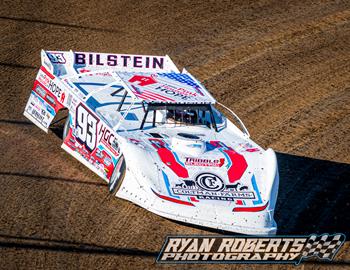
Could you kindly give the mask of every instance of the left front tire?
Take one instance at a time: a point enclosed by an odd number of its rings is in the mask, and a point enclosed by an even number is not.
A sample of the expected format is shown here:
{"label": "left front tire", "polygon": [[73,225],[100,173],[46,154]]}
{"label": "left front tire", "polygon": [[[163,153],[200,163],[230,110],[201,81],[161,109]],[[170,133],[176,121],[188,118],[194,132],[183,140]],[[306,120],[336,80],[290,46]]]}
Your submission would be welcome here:
{"label": "left front tire", "polygon": [[109,182],[108,187],[109,191],[112,195],[116,195],[116,194],[121,186],[125,176],[126,168],[125,160],[123,155],[121,155],[115,167]]}
{"label": "left front tire", "polygon": [[69,113],[66,119],[63,131],[63,135],[62,136],[64,142],[65,139],[68,135],[70,127],[70,116]]}

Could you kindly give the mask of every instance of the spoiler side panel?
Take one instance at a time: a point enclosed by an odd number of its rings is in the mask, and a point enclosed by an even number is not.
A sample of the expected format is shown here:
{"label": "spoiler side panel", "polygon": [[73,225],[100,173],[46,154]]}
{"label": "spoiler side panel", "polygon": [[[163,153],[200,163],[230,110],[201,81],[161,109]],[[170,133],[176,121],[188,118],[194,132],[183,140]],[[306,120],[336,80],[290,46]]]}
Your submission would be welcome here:
{"label": "spoiler side panel", "polygon": [[160,73],[162,72],[167,73],[172,72],[179,73],[179,71],[168,55],[163,56],[147,55],[119,54],[105,53],[85,52],[63,51],[45,51],[43,50],[41,54],[42,61],[42,65],[46,67],[51,73],[58,77],[67,76],[73,76],[82,73],[99,70],[106,70],[106,69],[123,72],[153,72]]}
{"label": "spoiler side panel", "polygon": [[32,90],[25,108],[24,115],[36,125],[47,133],[50,125],[57,112],[61,109],[68,106],[67,104],[71,98],[71,94],[69,94],[59,79],[58,79],[52,74],[52,70],[47,62],[45,65],[41,66],[33,86]]}

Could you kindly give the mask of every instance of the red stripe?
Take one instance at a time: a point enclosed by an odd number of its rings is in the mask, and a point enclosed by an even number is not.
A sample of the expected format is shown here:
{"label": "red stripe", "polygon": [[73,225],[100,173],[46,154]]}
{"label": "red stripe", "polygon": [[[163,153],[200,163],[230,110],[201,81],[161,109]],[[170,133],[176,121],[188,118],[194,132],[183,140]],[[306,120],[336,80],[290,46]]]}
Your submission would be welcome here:
{"label": "red stripe", "polygon": [[153,97],[153,96],[146,93],[143,93],[139,96],[153,100],[159,100],[157,98]]}
{"label": "red stripe", "polygon": [[148,98],[147,98],[142,95],[135,93],[134,92],[135,96],[136,96],[141,99],[146,100],[148,100]]}
{"label": "red stripe", "polygon": [[232,149],[228,149],[230,150],[223,150],[231,160],[231,166],[228,170],[227,172],[229,180],[230,183],[234,183],[234,182],[239,180],[247,169],[248,165],[243,155],[241,155],[236,152]]}
{"label": "red stripe", "polygon": [[180,200],[173,198],[162,195],[157,193],[152,189],[152,190],[156,195],[162,199],[176,203],[185,205],[190,206],[195,206],[192,203],[185,201]]}
{"label": "red stripe", "polygon": [[[184,178],[188,178],[189,176],[187,169],[184,167],[179,163],[177,161],[173,152],[167,148],[164,141],[155,139],[149,139],[152,144],[153,147],[157,149],[157,152],[162,162],[166,165],[179,177]],[[154,142],[158,142],[158,144],[156,143],[152,143]]]}
{"label": "red stripe", "polygon": [[167,100],[173,101],[172,99],[168,99],[166,98],[149,91],[145,90],[140,93],[137,88],[133,85],[130,86],[134,89],[133,93],[139,98],[150,101],[159,101],[157,100],[165,101],[169,101]]}
{"label": "red stripe", "polygon": [[153,98],[155,100],[156,100],[160,101],[158,100],[163,101],[169,101],[167,99],[161,98],[156,96],[151,93],[147,92],[144,92],[143,94]]}
{"label": "red stripe", "polygon": [[[156,101],[160,100],[159,98],[155,97],[152,95],[148,93],[143,92],[142,94],[135,93],[136,96],[142,99],[147,100],[151,100]],[[161,101],[166,101],[165,99]]]}
{"label": "red stripe", "polygon": [[166,101],[171,101],[175,102],[175,100],[165,96],[160,95],[156,93],[146,90],[142,92],[144,93],[148,93],[146,94],[152,95],[158,99]]}
{"label": "red stripe", "polygon": [[177,162],[175,157],[174,155],[169,149],[165,148],[159,148],[157,151],[158,154],[163,163],[169,167],[178,177],[186,178],[190,177],[189,176],[187,169]]}
{"label": "red stripe", "polygon": [[229,182],[232,183],[239,180],[247,169],[248,165],[246,161],[244,156],[240,154],[235,151],[230,147],[226,146],[223,142],[217,141],[210,141],[210,144],[217,148],[222,149],[223,152],[226,153],[227,157],[229,158],[231,162],[231,166],[230,167],[227,171]]}
{"label": "red stripe", "polygon": [[265,205],[258,207],[237,207],[233,209],[233,212],[257,212],[265,210],[268,204],[267,202]]}
{"label": "red stripe", "polygon": [[53,79],[56,77],[50,73],[44,66],[40,66],[42,67],[40,68],[46,75],[52,79]]}
{"label": "red stripe", "polygon": [[135,94],[138,98],[148,101],[156,100],[155,99],[139,94],[135,93]]}

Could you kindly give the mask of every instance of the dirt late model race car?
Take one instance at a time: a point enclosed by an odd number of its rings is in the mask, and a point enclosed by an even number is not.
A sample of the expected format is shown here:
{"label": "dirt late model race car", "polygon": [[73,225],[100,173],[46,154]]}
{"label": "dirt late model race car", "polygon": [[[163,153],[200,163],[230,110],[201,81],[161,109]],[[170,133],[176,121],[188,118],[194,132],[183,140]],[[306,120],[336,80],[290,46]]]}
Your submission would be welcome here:
{"label": "dirt late model race car", "polygon": [[[181,73],[168,56],[131,55],[64,51],[41,51],[42,65],[38,73],[23,115],[47,133],[51,122],[59,110],[66,108],[70,111],[64,127],[62,148],[108,182],[109,191],[116,196],[130,201],[152,212],[164,217],[192,224],[246,234],[267,235],[276,233],[277,226],[273,216],[277,195],[279,182],[276,155],[272,149],[265,150],[252,141],[248,132],[241,120],[229,109],[216,101],[204,87],[184,69]],[[213,105],[221,105],[227,112],[224,116]],[[235,125],[229,119],[233,119],[239,125]]]}

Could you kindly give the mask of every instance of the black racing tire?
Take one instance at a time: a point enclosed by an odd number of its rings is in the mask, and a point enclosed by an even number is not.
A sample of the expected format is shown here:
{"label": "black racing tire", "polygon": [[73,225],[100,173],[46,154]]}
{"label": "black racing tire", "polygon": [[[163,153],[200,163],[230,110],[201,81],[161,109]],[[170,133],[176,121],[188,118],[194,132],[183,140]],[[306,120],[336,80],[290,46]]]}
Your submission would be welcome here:
{"label": "black racing tire", "polygon": [[[122,154],[118,161],[113,172],[109,182],[108,185],[108,189],[110,193],[110,194],[115,195],[117,195],[116,194],[120,188],[125,176],[126,169],[126,165],[125,160],[123,155]],[[120,170],[117,169],[120,168]]]}
{"label": "black racing tire", "polygon": [[70,127],[70,118],[69,113],[66,119],[63,131],[62,139],[65,140],[65,139],[68,135]]}

